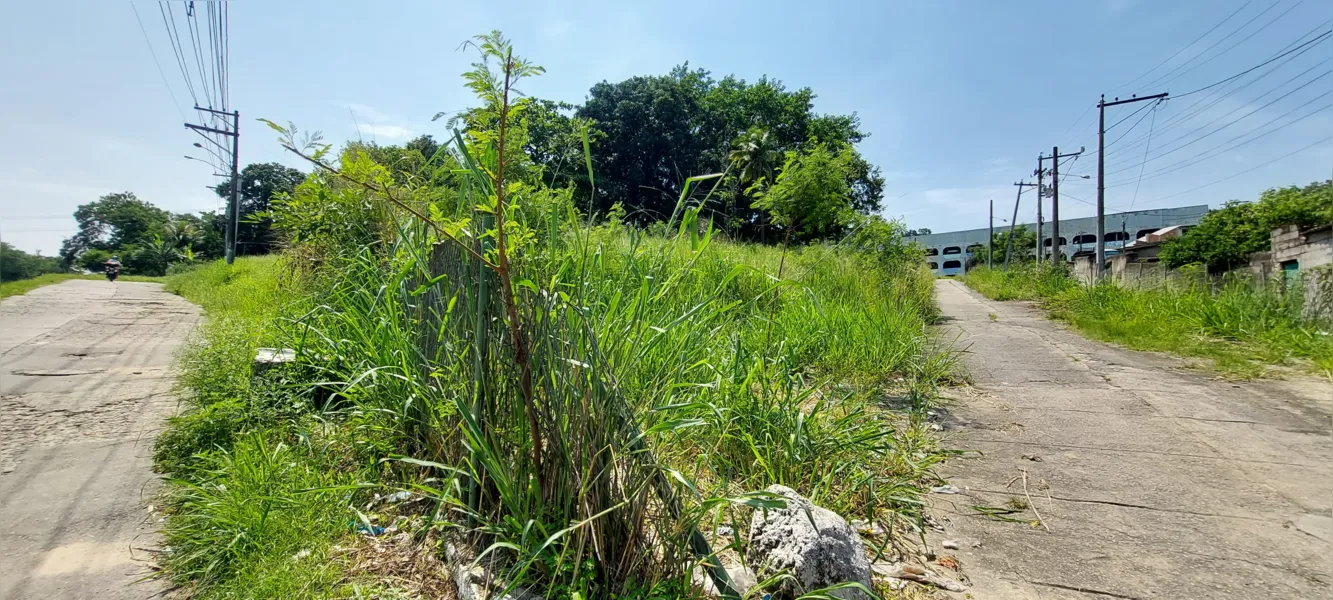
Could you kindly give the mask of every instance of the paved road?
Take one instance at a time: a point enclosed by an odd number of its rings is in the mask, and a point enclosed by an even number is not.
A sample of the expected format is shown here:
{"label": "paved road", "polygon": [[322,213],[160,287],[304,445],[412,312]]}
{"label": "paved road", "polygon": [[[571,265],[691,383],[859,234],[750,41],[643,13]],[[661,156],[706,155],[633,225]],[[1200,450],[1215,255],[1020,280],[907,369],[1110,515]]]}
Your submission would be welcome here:
{"label": "paved road", "polygon": [[148,573],[145,548],[152,548],[159,517],[148,512],[147,503],[156,489],[151,468],[152,442],[173,406],[169,368],[173,352],[198,318],[196,307],[153,284],[78,280],[38,289],[0,302],[0,599],[146,598],[162,590],[153,583],[133,583]]}
{"label": "paved road", "polygon": [[[1333,387],[1326,380],[1268,381],[1235,384],[1183,369],[1180,362],[1161,355],[1128,351],[1084,339],[1021,303],[990,302],[953,280],[938,280],[935,291],[951,332],[968,351],[963,358],[975,386],[954,391],[951,446],[984,452],[951,462],[946,474],[963,495],[932,494],[933,506],[950,519],[946,535],[958,540],[964,569],[973,581],[975,599],[1331,598],[1333,587],[1333,437]],[[970,505],[1000,506],[1024,495],[1020,469],[1027,472],[1029,495],[1049,529],[979,518]]]}

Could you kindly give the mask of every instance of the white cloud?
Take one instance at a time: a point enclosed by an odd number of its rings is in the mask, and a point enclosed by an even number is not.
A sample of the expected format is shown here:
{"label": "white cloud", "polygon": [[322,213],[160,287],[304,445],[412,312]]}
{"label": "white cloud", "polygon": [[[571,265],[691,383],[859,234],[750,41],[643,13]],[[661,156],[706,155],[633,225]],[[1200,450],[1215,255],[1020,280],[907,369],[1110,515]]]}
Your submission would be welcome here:
{"label": "white cloud", "polygon": [[406,127],[388,124],[359,123],[357,127],[361,135],[377,140],[381,139],[390,140],[404,140],[412,136],[413,131]]}
{"label": "white cloud", "polygon": [[354,103],[350,103],[345,106],[359,119],[375,123],[390,121],[394,120],[391,116],[378,110],[372,106]]}

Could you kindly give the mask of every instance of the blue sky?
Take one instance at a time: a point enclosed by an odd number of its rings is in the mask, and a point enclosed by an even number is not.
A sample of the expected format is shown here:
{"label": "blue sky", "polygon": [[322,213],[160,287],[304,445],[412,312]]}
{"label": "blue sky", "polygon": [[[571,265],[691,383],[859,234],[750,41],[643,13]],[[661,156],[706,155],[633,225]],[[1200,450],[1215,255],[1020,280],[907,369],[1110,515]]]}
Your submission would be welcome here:
{"label": "blue sky", "polygon": [[[429,116],[473,104],[459,77],[474,56],[457,48],[469,36],[498,27],[548,73],[523,86],[530,95],[581,103],[593,82],[664,72],[680,62],[752,80],[766,74],[794,87],[813,87],[818,112],[858,113],[870,136],[860,149],[887,177],[884,215],[940,231],[986,226],[986,200],[994,198],[999,215],[1012,211],[1014,181],[1031,176],[1038,153],[1088,146],[1087,156],[1064,167],[1076,175],[1095,173],[1095,103],[1099,94],[1187,92],[1259,64],[1333,16],[1333,3],[1313,1],[1075,2],[846,2],[815,6],[806,2],[448,3],[238,2],[231,5],[231,101],[242,114],[241,163],[278,161],[305,168],[283,154],[257,116],[320,130],[334,143],[359,137],[390,143],[445,130]],[[73,229],[73,208],[106,193],[124,190],[176,212],[217,209],[211,166],[183,159],[198,138],[183,128],[180,113],[192,102],[170,50],[157,3],[136,2],[148,42],[128,2],[14,3],[0,28],[0,189],[0,237],[21,248],[51,254]],[[1112,208],[1175,206],[1253,198],[1266,187],[1304,183],[1333,176],[1333,125],[1333,110],[1318,112],[1298,123],[1187,168],[1144,179],[1134,192],[1144,146],[1127,147],[1157,126],[1165,127],[1155,144],[1186,143],[1254,110],[1237,123],[1146,165],[1147,176],[1253,130],[1255,136],[1328,105],[1333,76],[1317,77],[1333,66],[1333,40],[1326,40],[1249,86],[1188,118],[1207,91],[1142,112],[1107,136],[1110,140],[1137,121],[1118,154],[1108,150],[1108,203]],[[1069,179],[1063,185],[1062,217],[1087,216],[1095,196],[1094,180]],[[1215,31],[1130,86],[1124,85],[1157,66],[1232,13],[1237,14]],[[1108,110],[1108,125],[1140,106]],[[1290,157],[1244,174],[1237,173],[1304,148]],[[1035,208],[1028,194],[1019,213],[1030,217]],[[1136,88],[1164,75],[1170,80],[1149,89]],[[166,76],[165,84],[149,51],[150,42]],[[1269,106],[1262,106],[1308,81],[1312,82]],[[1188,190],[1235,175],[1226,181],[1194,192]]]}

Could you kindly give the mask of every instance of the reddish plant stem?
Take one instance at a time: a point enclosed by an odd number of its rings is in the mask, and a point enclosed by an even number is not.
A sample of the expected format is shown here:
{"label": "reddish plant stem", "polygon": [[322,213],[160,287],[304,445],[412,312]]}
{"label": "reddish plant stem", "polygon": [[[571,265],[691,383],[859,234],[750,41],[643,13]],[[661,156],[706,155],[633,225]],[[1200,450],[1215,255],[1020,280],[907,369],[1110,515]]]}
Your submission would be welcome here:
{"label": "reddish plant stem", "polygon": [[496,271],[501,281],[502,297],[508,319],[511,341],[514,347],[515,360],[520,368],[520,384],[533,447],[532,455],[540,492],[544,497],[546,493],[545,476],[542,459],[543,443],[537,416],[532,381],[532,372],[525,335],[522,330],[514,297],[510,266],[506,250],[504,185],[505,147],[510,79],[513,67],[512,50],[505,57],[505,78],[500,116],[496,173],[494,179],[495,192],[497,197],[496,212],[497,262]]}

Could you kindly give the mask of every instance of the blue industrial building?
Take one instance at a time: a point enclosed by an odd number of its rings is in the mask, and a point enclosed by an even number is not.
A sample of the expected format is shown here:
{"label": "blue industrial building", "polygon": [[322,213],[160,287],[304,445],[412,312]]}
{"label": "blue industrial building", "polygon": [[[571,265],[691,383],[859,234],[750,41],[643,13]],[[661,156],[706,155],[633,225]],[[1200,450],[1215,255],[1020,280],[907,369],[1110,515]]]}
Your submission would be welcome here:
{"label": "blue industrial building", "polygon": [[[1208,211],[1207,204],[1185,207],[1145,210],[1109,214],[1105,215],[1106,245],[1109,254],[1133,240],[1162,228],[1179,225],[1194,226]],[[908,237],[926,249],[926,261],[936,275],[963,274],[970,258],[974,255],[984,260],[988,228]],[[1096,217],[1075,218],[1060,221],[1061,252],[1067,262],[1078,251],[1096,251]],[[1043,255],[1049,257],[1052,251],[1051,223],[1046,221],[1043,225]],[[1035,232],[1036,223],[1019,224]],[[1007,223],[1003,228],[997,225],[996,233],[1007,230]],[[1035,254],[1035,248],[1027,248],[1026,253]]]}

